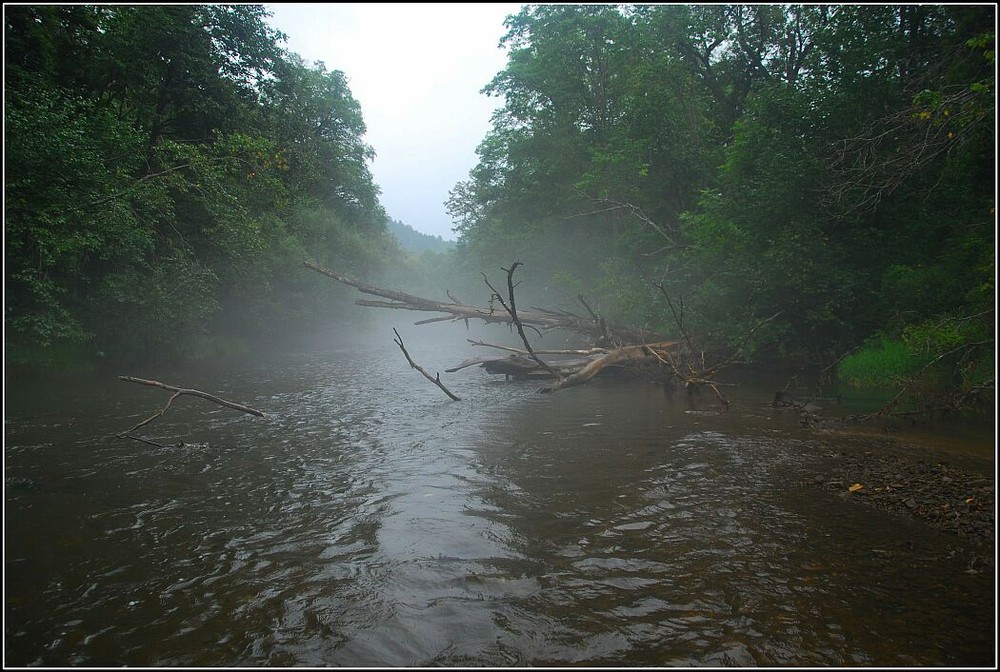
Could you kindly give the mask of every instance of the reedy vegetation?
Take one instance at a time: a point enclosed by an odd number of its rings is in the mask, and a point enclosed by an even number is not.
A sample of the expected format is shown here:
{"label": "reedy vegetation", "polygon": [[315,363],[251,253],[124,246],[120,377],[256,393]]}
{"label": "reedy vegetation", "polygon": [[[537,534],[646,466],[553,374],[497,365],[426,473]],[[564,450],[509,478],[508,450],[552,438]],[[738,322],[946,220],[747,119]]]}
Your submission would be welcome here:
{"label": "reedy vegetation", "polygon": [[830,363],[867,340],[920,343],[925,356],[956,350],[955,364],[992,377],[995,228],[995,69],[993,6],[527,5],[507,23],[508,64],[483,90],[503,100],[468,179],[454,187],[447,205],[461,239],[453,251],[405,261],[392,240],[368,166],[373,150],[363,143],[364,122],[343,74],[286,52],[260,6],[6,6],[7,352],[37,359],[74,343],[78,354],[191,356],[228,337],[315,326],[341,309],[349,296],[300,267],[303,257],[346,273],[396,279],[407,267],[425,287],[439,265],[438,288],[481,285],[481,273],[524,261],[523,289],[550,305],[575,303],[581,291],[610,319],[675,336],[676,325],[657,284],[683,304],[685,326],[717,354],[780,364]]}

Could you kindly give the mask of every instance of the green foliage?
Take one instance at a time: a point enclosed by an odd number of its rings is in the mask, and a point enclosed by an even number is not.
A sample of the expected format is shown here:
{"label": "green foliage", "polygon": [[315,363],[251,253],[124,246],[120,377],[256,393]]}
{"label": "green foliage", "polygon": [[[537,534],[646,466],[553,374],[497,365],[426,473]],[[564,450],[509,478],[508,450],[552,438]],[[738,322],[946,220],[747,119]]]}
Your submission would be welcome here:
{"label": "green foliage", "polygon": [[365,125],[342,72],[307,66],[279,46],[282,36],[268,27],[263,6],[196,6],[5,7],[5,216],[6,249],[5,324],[10,361],[60,364],[62,352],[90,358],[142,359],[191,357],[241,349],[251,339],[312,325],[343,302],[324,303],[334,292],[301,265],[306,258],[355,272],[377,269],[387,247],[384,215],[368,166],[373,151],[362,141]]}
{"label": "green foliage", "polygon": [[[849,359],[844,375],[897,382],[931,353],[901,355],[902,336],[952,315],[983,314],[994,307],[995,183],[993,7],[942,6],[808,6],[692,5],[579,7],[527,6],[508,22],[509,65],[484,90],[505,100],[479,150],[480,162],[452,192],[449,206],[462,238],[458,249],[475,261],[520,259],[541,264],[539,282],[550,290],[561,284],[599,297],[604,312],[676,336],[676,320],[650,282],[661,282],[674,301],[684,304],[684,324],[705,348],[781,365],[828,363],[876,334],[888,334]],[[964,334],[970,360],[983,361],[977,339]]]}
{"label": "green foliage", "polygon": [[5,205],[6,261],[6,317],[15,338],[47,345],[60,340],[84,341],[92,336],[77,313],[89,270],[125,265],[141,257],[154,245],[150,231],[142,227],[136,212],[128,207],[99,207],[130,187],[127,174],[136,164],[129,154],[135,149],[137,137],[118,125],[109,113],[64,91],[32,86],[8,92],[5,104],[6,201]]}
{"label": "green foliage", "polygon": [[957,318],[949,317],[906,326],[901,337],[915,356],[929,358],[940,361],[948,368],[952,383],[964,390],[993,380],[993,351],[994,335],[991,312]]}
{"label": "green foliage", "polygon": [[102,333],[102,351],[116,358],[141,356],[145,360],[156,359],[170,360],[185,355],[190,344],[202,340],[208,335],[207,320],[217,309],[217,276],[190,255],[178,250],[171,256],[158,258],[156,263],[145,267],[135,266],[107,275],[95,292],[93,316],[114,329],[115,337],[110,339],[107,331]]}
{"label": "green foliage", "polygon": [[846,356],[838,365],[838,375],[840,380],[850,385],[858,387],[885,388],[896,387],[903,383],[907,377],[919,371],[929,360],[926,355],[917,357],[911,347],[901,340],[881,337],[865,344],[860,350]]}
{"label": "green foliage", "polygon": [[899,338],[883,336],[870,341],[861,349],[844,357],[837,367],[840,380],[852,386],[883,389],[902,388],[906,398],[918,404],[931,407],[939,405],[942,398],[960,400],[976,388],[992,389],[995,375],[992,311],[980,314],[931,320],[905,326]]}
{"label": "green foliage", "polygon": [[478,148],[478,165],[450,193],[447,206],[461,239],[451,250],[413,254],[393,238],[372,177],[363,116],[342,72],[285,52],[261,5],[68,6],[5,6],[5,326],[10,359],[57,361],[64,356],[179,357],[238,350],[254,339],[314,327],[349,308],[349,293],[301,266],[305,258],[358,277],[441,296],[446,288],[473,303],[486,293],[481,279],[520,259],[523,301],[580,311],[580,294],[606,318],[677,337],[680,327],[664,296],[683,309],[683,327],[711,352],[785,365],[828,362],[866,342],[840,366],[846,380],[898,381],[933,361],[923,377],[954,388],[988,382],[994,335],[986,318],[995,310],[995,7],[949,5],[526,5],[507,22],[508,64],[483,89],[504,101]]}

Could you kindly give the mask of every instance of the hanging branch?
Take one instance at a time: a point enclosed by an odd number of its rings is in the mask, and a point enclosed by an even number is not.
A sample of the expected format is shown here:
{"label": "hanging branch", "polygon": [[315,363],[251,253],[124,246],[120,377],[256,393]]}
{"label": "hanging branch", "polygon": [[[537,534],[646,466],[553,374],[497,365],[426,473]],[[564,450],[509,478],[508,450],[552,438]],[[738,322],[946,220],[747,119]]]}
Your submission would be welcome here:
{"label": "hanging branch", "polygon": [[729,366],[735,362],[758,328],[770,322],[780,316],[782,311],[780,311],[769,317],[758,319],[745,334],[730,356],[725,360],[713,366],[702,374],[707,377],[713,375],[720,370]]}
{"label": "hanging branch", "polygon": [[878,204],[929,163],[970,138],[977,130],[988,126],[993,119],[992,106],[976,105],[983,93],[966,86],[943,88],[937,101],[915,99],[907,107],[872,122],[858,135],[838,141],[831,149],[828,169],[833,178],[829,188],[821,196],[821,205],[830,208],[836,207],[847,213],[861,213],[873,211]]}
{"label": "hanging branch", "polygon": [[665,299],[677,326],[692,355],[697,351],[688,333],[683,324],[683,302],[681,299],[679,311],[675,306],[664,286],[663,283],[655,283],[655,285]]}
{"label": "hanging branch", "polygon": [[664,227],[653,220],[638,207],[633,204],[620,202],[609,198],[597,198],[589,196],[578,190],[576,192],[579,196],[602,206],[609,206],[598,210],[578,214],[565,218],[570,219],[578,217],[586,217],[612,211],[623,210],[640,221],[644,227],[650,228],[670,244],[660,251],[675,249],[684,249],[686,245],[678,244],[668,231],[668,227]]}
{"label": "hanging branch", "polygon": [[417,370],[426,378],[436,385],[452,399],[460,402],[460,398],[455,395],[449,390],[445,386],[440,380],[439,374],[433,377],[413,360],[405,348],[402,339],[397,330],[392,328],[397,337],[393,340],[400,348],[411,367]]}
{"label": "hanging branch", "polygon": [[228,408],[259,417],[264,417],[264,413],[255,409],[194,389],[184,388],[168,385],[158,381],[148,380],[127,376],[118,376],[119,380],[160,388],[173,393],[163,408],[149,417],[125,431],[118,434],[118,438],[128,438],[161,447],[163,445],[131,435],[133,431],[148,424],[165,413],[170,407],[175,399],[184,395],[196,396]]}

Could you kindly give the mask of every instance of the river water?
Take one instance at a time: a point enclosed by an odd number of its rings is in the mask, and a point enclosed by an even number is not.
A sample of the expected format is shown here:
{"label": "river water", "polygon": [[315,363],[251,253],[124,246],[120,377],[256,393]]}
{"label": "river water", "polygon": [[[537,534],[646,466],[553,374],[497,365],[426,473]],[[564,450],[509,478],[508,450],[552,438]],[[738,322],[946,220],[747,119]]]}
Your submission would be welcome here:
{"label": "river water", "polygon": [[[542,396],[533,383],[508,381],[473,368],[446,375],[443,370],[480,351],[451,336],[454,324],[399,329],[413,358],[463,399],[453,402],[408,365],[387,331],[303,351],[208,366],[119,372],[209,392],[265,411],[259,419],[187,395],[137,434],[167,448],[114,437],[164,405],[169,393],[104,376],[59,384],[8,380],[5,398],[5,664],[9,666],[954,666],[992,666],[995,662],[995,575],[966,571],[972,543],[860,505],[811,483],[831,455],[855,439],[807,432],[793,415],[773,409],[774,380],[727,389],[734,406],[724,413],[710,396],[691,399],[650,382],[603,380]],[[946,445],[958,461],[991,464],[993,436],[976,436]]]}

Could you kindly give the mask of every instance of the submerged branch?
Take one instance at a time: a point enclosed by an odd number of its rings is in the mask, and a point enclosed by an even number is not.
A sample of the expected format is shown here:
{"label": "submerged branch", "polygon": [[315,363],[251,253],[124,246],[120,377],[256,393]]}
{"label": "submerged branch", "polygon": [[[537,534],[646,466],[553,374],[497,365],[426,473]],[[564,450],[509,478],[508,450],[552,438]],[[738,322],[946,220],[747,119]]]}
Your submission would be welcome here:
{"label": "submerged branch", "polygon": [[241,404],[236,403],[196,389],[182,388],[162,383],[158,381],[142,379],[128,376],[118,376],[119,380],[155,387],[169,391],[173,393],[163,408],[149,417],[126,430],[118,434],[119,438],[129,438],[161,447],[163,445],[130,435],[133,431],[148,424],[157,418],[162,417],[171,406],[174,400],[181,396],[186,395],[199,397],[228,408],[259,417],[264,417],[264,413],[260,411]]}

